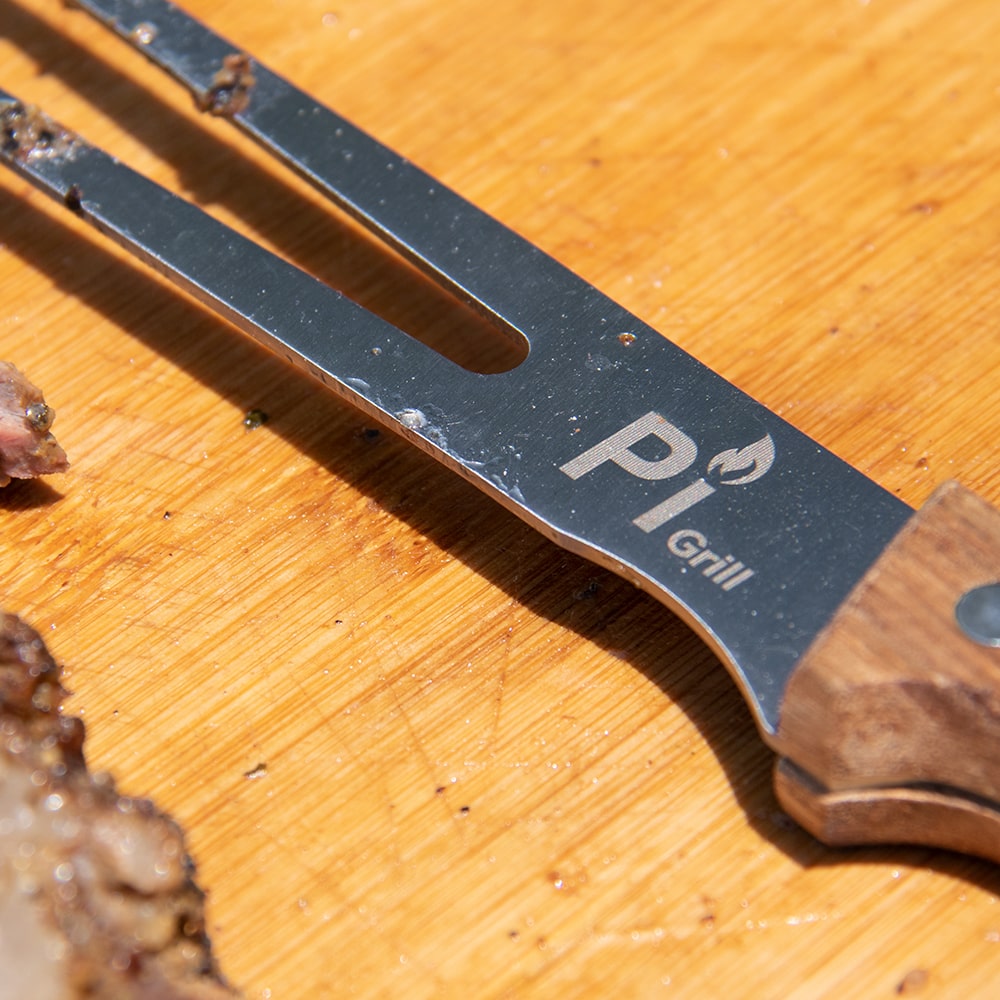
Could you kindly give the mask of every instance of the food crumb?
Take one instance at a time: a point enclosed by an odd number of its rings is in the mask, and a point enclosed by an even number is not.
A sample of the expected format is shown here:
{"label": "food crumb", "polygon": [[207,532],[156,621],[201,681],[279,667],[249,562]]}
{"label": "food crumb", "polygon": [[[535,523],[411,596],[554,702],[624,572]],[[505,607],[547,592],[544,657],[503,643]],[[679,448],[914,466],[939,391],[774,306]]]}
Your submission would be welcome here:
{"label": "food crumb", "polygon": [[66,129],[36,107],[18,101],[6,105],[0,113],[0,154],[6,157],[23,161],[42,159],[54,159],[72,156],[82,141],[76,134]]}
{"label": "food crumb", "polygon": [[256,780],[265,777],[267,774],[267,766],[266,762],[260,762],[255,767],[244,773],[244,778],[247,780]]}
{"label": "food crumb", "polygon": [[82,191],[78,185],[72,184],[67,190],[64,196],[64,203],[68,209],[76,214],[82,213]]}
{"label": "food crumb", "polygon": [[221,68],[214,76],[212,86],[198,102],[199,109],[217,116],[231,117],[245,111],[249,104],[251,92],[256,82],[252,69],[252,64],[249,56],[242,53],[234,53],[225,57]]}
{"label": "food crumb", "polygon": [[0,486],[5,485],[13,478],[29,479],[46,474],[64,472],[69,467],[66,455],[50,431],[56,412],[46,403],[40,390],[34,385],[12,364],[0,361]]}
{"label": "food crumb", "polygon": [[899,995],[913,995],[923,990],[929,980],[929,974],[926,969],[916,968],[906,973],[897,985],[895,992]]}
{"label": "food crumb", "polygon": [[268,414],[261,410],[254,408],[246,412],[242,421],[244,428],[248,431],[254,430],[264,425],[269,419]]}
{"label": "food crumb", "polygon": [[158,32],[156,25],[150,22],[141,22],[132,30],[131,37],[135,43],[144,46],[150,45],[156,39]]}

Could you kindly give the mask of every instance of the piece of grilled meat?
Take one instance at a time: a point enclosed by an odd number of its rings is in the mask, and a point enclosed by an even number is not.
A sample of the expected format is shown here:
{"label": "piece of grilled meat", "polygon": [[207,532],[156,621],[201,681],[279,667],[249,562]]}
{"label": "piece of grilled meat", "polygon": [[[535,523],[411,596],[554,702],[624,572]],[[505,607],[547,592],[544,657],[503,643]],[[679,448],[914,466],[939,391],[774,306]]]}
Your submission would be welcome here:
{"label": "piece of grilled meat", "polygon": [[45,402],[42,392],[34,385],[12,364],[0,361],[0,486],[6,485],[13,478],[28,479],[43,475],[65,471],[68,467],[67,457],[50,430],[56,413]]}
{"label": "piece of grilled meat", "polygon": [[14,615],[0,612],[0,1000],[226,1000],[240,995],[224,982],[212,958],[204,923],[204,895],[193,880],[193,869],[179,826],[147,801],[119,795],[110,777],[89,773],[83,755],[84,725],[79,718],[59,714],[64,692],[57,667],[38,634]]}

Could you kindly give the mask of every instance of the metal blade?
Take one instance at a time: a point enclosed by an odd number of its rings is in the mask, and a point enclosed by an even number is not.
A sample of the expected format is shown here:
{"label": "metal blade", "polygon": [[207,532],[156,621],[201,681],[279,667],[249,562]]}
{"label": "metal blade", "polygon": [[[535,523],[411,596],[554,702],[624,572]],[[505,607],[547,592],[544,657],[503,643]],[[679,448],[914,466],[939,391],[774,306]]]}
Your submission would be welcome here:
{"label": "metal blade", "polygon": [[[793,666],[854,585],[912,513],[904,504],[706,368],[550,257],[255,62],[249,104],[233,118],[413,261],[530,343],[529,357],[511,372],[484,376],[466,371],[53,123],[17,126],[28,111],[13,96],[0,93],[4,162],[256,339],[477,485],[554,541],[619,573],[682,614],[719,653],[742,689],[766,739],[774,738],[782,693]],[[173,7],[158,0],[80,0],[79,5],[98,15],[203,96],[216,86],[223,58],[237,50]],[[42,133],[44,143],[20,140]]]}

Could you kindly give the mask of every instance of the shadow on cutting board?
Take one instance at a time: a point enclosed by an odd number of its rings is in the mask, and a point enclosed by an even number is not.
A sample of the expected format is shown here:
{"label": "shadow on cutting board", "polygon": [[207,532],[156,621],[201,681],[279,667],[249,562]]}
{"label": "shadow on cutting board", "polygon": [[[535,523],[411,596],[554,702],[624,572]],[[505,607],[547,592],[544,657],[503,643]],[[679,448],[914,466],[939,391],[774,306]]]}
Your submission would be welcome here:
{"label": "shadow on cutting board", "polygon": [[44,480],[23,480],[13,479],[10,483],[0,489],[0,509],[11,511],[26,510],[49,507],[62,499],[63,494]]}

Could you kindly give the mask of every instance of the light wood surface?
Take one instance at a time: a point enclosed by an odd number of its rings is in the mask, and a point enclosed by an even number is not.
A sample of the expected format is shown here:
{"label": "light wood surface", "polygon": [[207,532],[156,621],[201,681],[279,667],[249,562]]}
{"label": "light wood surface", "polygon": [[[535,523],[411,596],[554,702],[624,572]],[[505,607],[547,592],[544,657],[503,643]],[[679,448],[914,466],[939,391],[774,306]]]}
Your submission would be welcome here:
{"label": "light wood surface", "polygon": [[[771,792],[771,760],[727,674],[686,627],[626,584],[560,552],[399,439],[367,435],[364,421],[131,262],[13,176],[0,172],[0,345],[45,390],[74,468],[45,487],[8,486],[0,501],[2,602],[44,632],[89,727],[89,758],[133,793],[152,796],[184,823],[210,899],[210,924],[221,963],[249,997],[794,997],[992,997],[1000,970],[1000,868],[956,855],[921,849],[826,850],[785,818]],[[532,3],[412,0],[190,0],[190,10],[556,256],[701,359],[916,507],[949,477],[1000,503],[1000,8],[991,0]],[[59,0],[0,0],[0,56],[4,86],[410,330],[454,347],[467,322],[220,122],[200,118],[185,94]],[[241,417],[252,406],[270,414],[265,427],[246,433]]]}

